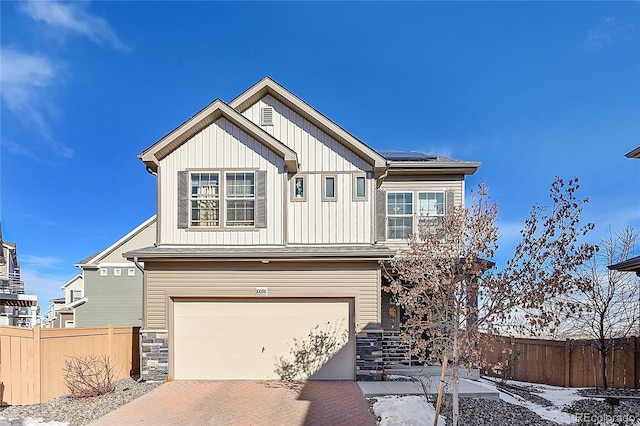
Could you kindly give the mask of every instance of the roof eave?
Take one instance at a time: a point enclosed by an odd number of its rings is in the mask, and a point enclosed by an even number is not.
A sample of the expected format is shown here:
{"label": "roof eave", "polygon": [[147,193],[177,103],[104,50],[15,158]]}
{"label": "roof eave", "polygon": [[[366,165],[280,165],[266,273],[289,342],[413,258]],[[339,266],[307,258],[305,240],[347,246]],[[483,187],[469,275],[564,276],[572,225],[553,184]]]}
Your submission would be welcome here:
{"label": "roof eave", "polygon": [[412,161],[401,162],[393,161],[389,165],[389,172],[395,174],[454,174],[473,175],[482,164],[478,162],[434,162]]}
{"label": "roof eave", "polygon": [[297,154],[248,119],[220,100],[216,100],[143,152],[137,156],[150,170],[156,172],[160,161],[197,133],[218,119],[223,117],[232,122],[253,137],[266,145],[284,159],[288,171],[293,173],[297,172],[298,164]]}
{"label": "roof eave", "polygon": [[625,154],[625,155],[627,158],[631,158],[640,159],[640,146]]}

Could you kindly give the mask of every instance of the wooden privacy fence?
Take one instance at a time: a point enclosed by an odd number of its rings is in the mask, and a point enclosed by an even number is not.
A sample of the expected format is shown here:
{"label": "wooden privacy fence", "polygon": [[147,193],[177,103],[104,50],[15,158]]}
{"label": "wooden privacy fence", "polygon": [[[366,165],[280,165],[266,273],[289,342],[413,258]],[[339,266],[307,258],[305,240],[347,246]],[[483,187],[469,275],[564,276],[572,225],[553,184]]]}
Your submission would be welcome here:
{"label": "wooden privacy fence", "polygon": [[[568,387],[602,387],[602,379],[600,355],[593,340],[547,340],[498,336],[483,336],[480,345],[480,353],[483,374],[515,380]],[[634,389],[640,388],[640,337],[631,337],[620,341],[606,358],[608,387]]]}
{"label": "wooden privacy fence", "polygon": [[38,325],[32,329],[18,327],[0,326],[0,393],[2,405],[23,405],[47,402],[59,396],[69,393],[64,381],[63,367],[70,356],[107,355],[113,367],[116,380],[139,374],[139,327],[103,327],[63,328],[41,329]]}

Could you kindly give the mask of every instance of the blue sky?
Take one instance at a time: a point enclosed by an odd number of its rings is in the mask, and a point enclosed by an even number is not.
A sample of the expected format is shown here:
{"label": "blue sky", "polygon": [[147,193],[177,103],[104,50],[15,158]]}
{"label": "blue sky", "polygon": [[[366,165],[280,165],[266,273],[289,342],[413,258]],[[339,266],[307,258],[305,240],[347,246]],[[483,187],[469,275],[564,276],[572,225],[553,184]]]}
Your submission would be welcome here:
{"label": "blue sky", "polygon": [[640,2],[361,2],[339,3],[281,2],[0,2],[1,22],[1,150],[1,216],[4,239],[16,242],[26,285],[37,293],[46,311],[49,298],[62,296],[58,287],[77,272],[74,263],[108,246],[155,213],[155,180],[135,156],[216,98],[229,101],[267,74],[374,149],[412,149],[483,163],[481,169],[467,181],[469,189],[484,181],[500,208],[501,258],[508,256],[533,203],[546,203],[554,176],[581,178],[581,195],[590,199],[583,217],[598,226],[593,238],[628,225],[640,229],[640,160],[625,159],[624,154],[640,145]]}

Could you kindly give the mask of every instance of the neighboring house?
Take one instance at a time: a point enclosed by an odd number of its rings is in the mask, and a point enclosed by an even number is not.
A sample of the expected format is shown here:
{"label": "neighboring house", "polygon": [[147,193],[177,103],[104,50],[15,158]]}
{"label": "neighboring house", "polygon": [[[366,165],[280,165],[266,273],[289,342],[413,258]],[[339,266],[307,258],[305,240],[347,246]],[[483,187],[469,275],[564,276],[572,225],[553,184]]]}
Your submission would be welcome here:
{"label": "neighboring house", "polygon": [[51,299],[52,305],[42,325],[51,328],[64,328],[75,327],[75,316],[76,308],[86,303],[87,299],[83,296],[84,292],[84,282],[82,274],[78,274],[62,285],[61,288],[65,294],[64,298]]}
{"label": "neighboring house", "polygon": [[65,303],[56,310],[58,316],[56,324],[61,327],[84,327],[113,325],[118,326],[140,326],[142,322],[142,295],[143,279],[142,272],[134,262],[128,261],[121,256],[123,252],[154,244],[156,237],[156,219],[154,215],[107,248],[79,262],[76,266],[82,270],[81,274],[73,278],[61,287],[65,292]]}
{"label": "neighboring house", "polygon": [[318,365],[310,379],[380,378],[380,334],[391,303],[381,288],[383,277],[380,262],[391,258],[420,221],[437,227],[449,204],[464,204],[465,176],[474,173],[481,164],[413,152],[377,152],[268,77],[263,79],[228,104],[218,99],[139,155],[149,172],[157,176],[158,224],[155,244],[125,253],[129,261],[144,262],[142,353],[142,376],[146,379],[276,379],[282,376],[274,370],[283,366],[282,359],[292,360],[295,348],[321,344],[326,358],[309,361]]}
{"label": "neighboring house", "polygon": [[17,247],[15,243],[4,241],[2,237],[2,229],[0,225],[0,325],[31,327],[35,326],[37,311],[37,295],[25,295],[25,287],[21,276],[17,253]]}

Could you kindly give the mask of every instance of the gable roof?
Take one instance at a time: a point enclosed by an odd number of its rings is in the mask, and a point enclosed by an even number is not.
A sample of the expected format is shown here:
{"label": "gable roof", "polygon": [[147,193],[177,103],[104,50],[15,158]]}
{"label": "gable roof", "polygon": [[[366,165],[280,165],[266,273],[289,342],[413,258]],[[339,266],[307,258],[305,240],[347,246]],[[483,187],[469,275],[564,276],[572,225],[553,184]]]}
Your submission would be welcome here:
{"label": "gable roof", "polygon": [[81,267],[92,266],[97,267],[98,263],[103,259],[123,245],[156,221],[156,215],[154,215],[148,219],[111,245],[102,251],[97,253],[91,257],[85,259],[74,265],[77,267]]}
{"label": "gable roof", "polygon": [[386,160],[377,152],[342,128],[269,77],[267,76],[230,102],[229,106],[241,113],[257,102],[266,95],[269,94],[303,117],[317,127],[356,153],[368,162],[373,165],[375,174],[378,176],[383,173],[386,168]]}
{"label": "gable roof", "polygon": [[82,274],[77,274],[77,275],[68,280],[67,282],[63,284],[60,288],[64,290],[67,287],[74,283],[78,280],[82,280],[83,279]]}
{"label": "gable roof", "polygon": [[143,152],[138,156],[149,169],[156,172],[160,161],[196,134],[221,117],[225,118],[268,147],[283,158],[289,172],[293,173],[297,171],[298,163],[297,154],[292,150],[245,117],[219,99],[217,99]]}

